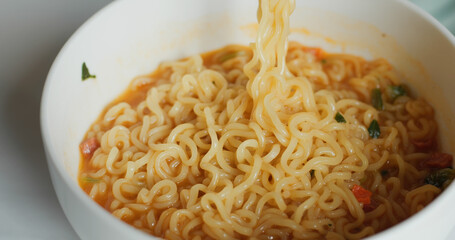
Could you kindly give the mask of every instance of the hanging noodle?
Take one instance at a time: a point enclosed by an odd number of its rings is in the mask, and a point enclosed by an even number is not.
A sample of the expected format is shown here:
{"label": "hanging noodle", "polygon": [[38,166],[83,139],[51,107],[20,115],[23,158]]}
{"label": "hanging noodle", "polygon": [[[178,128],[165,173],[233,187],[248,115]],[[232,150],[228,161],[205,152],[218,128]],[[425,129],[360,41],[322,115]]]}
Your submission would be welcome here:
{"label": "hanging noodle", "polygon": [[[80,175],[80,185],[92,198],[118,218],[155,236],[173,239],[359,239],[376,233],[402,221],[422,208],[434,199],[441,190],[435,186],[423,183],[423,179],[429,174],[429,169],[420,167],[434,149],[437,128],[432,109],[425,101],[407,96],[393,96],[388,89],[399,84],[398,78],[390,64],[384,60],[366,61],[358,57],[344,54],[327,54],[316,48],[308,48],[286,40],[289,33],[289,18],[295,6],[295,1],[261,0],[258,12],[259,27],[256,41],[249,47],[231,45],[217,51],[179,61],[163,63],[155,73],[135,79],[126,93],[108,107],[99,120],[91,128],[81,146],[83,157]],[[377,110],[371,103],[374,89],[379,89],[384,110]],[[353,190],[360,187],[372,194],[369,204],[360,200]],[[380,136],[373,136],[368,129],[375,119],[379,124]],[[345,121],[335,120],[340,114]]]}

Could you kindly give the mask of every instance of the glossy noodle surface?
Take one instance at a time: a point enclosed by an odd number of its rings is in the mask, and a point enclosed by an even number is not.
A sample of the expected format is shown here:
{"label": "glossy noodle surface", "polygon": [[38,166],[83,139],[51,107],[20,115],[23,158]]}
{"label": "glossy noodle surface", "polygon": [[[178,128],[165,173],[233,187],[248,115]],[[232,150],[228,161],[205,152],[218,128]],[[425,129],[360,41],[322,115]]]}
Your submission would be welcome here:
{"label": "glossy noodle surface", "polygon": [[432,107],[423,99],[414,97],[401,82],[393,67],[384,58],[370,61],[351,55],[326,53],[318,48],[306,47],[294,42],[288,43],[289,17],[294,7],[293,1],[261,1],[258,16],[260,23],[256,42],[248,46],[231,45],[215,51],[176,61],[162,63],[154,73],[134,79],[125,93],[109,105],[90,129],[80,146],[82,155],[79,183],[87,194],[116,217],[155,236],[172,239],[359,239],[381,231],[404,220],[431,202],[449,182],[431,178],[438,170],[452,167],[452,155],[439,152],[436,140],[438,130]]}

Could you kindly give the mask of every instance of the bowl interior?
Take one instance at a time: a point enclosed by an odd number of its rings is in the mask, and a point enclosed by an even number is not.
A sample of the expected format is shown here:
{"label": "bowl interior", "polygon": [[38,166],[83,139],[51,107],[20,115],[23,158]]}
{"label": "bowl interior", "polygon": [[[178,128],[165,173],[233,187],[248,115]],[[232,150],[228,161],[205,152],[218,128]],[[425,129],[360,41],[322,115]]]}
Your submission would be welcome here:
{"label": "bowl interior", "polygon": [[[89,127],[97,118],[103,108],[126,88],[133,77],[153,71],[161,61],[173,60],[216,49],[228,44],[248,44],[255,39],[257,1],[215,1],[205,0],[185,1],[173,0],[167,1],[127,0],[115,2],[98,13],[82,26],[67,43],[55,61],[47,79],[42,102],[42,127],[43,135],[50,162],[67,181],[67,187],[81,195],[85,194],[77,186],[77,174],[79,167],[79,144]],[[380,57],[388,59],[403,75],[403,80],[434,106],[440,126],[441,141],[446,152],[453,152],[453,141],[449,137],[454,128],[455,99],[450,97],[455,86],[454,76],[455,50],[453,37],[430,17],[404,1],[367,1],[359,0],[339,1],[333,0],[305,1],[297,1],[297,7],[291,18],[292,33],[290,38],[311,46],[319,46],[330,52],[343,52],[360,55],[370,59]],[[401,231],[424,224],[423,219],[446,211],[437,211],[455,195],[455,190],[452,185],[437,201],[439,206],[430,206],[409,221],[383,233],[397,235]],[[81,66],[85,61],[91,73],[97,75],[96,79],[81,81]],[[86,197],[86,204],[95,204]],[[441,231],[443,235],[451,229]]]}

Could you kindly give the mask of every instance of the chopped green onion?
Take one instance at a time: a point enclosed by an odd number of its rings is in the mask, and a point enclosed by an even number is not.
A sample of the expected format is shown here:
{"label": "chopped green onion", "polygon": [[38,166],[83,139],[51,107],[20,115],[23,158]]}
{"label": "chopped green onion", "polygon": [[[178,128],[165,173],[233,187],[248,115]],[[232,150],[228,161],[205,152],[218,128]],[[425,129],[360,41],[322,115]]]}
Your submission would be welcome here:
{"label": "chopped green onion", "polygon": [[102,181],[99,179],[92,178],[90,177],[83,177],[82,176],[81,181],[89,183],[96,183]]}
{"label": "chopped green onion", "polygon": [[234,58],[238,56],[242,56],[246,55],[246,52],[242,51],[239,51],[235,52],[229,53],[225,55],[220,58],[220,62],[222,63],[230,59]]}
{"label": "chopped green onion", "polygon": [[373,106],[374,107],[378,110],[383,110],[383,103],[381,94],[381,90],[378,88],[376,88],[372,90],[371,102]]}
{"label": "chopped green onion", "polygon": [[379,125],[377,121],[378,120],[374,120],[370,123],[370,127],[369,125],[368,130],[370,137],[374,138],[378,138],[380,135],[381,134]]}
{"label": "chopped green onion", "polygon": [[393,101],[400,96],[405,96],[407,94],[406,91],[405,87],[402,85],[400,85],[396,86],[392,85],[390,86],[389,87],[389,95],[392,100]]}
{"label": "chopped green onion", "polygon": [[430,174],[426,177],[424,181],[426,184],[430,184],[435,186],[439,188],[445,189],[453,180],[455,177],[455,170],[450,168],[446,168],[439,170]]}
{"label": "chopped green onion", "polygon": [[338,112],[337,112],[335,116],[335,120],[339,123],[346,123],[346,121],[344,117]]}
{"label": "chopped green onion", "polygon": [[82,65],[82,81],[83,81],[90,78],[96,78],[96,75],[91,75],[87,67],[85,61]]}

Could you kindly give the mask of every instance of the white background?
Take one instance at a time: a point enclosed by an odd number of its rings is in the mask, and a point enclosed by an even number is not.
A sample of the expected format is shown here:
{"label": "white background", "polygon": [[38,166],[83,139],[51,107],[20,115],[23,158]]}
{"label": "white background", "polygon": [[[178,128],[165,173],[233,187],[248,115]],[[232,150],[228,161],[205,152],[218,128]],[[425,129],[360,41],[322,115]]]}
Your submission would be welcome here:
{"label": "white background", "polygon": [[[0,239],[79,239],[65,217],[60,207],[50,181],[41,140],[39,124],[39,110],[41,93],[47,73],[53,61],[59,50],[70,36],[84,21],[110,1],[109,0],[0,0]],[[432,13],[438,15],[439,19],[455,32],[455,0],[414,0]]]}

